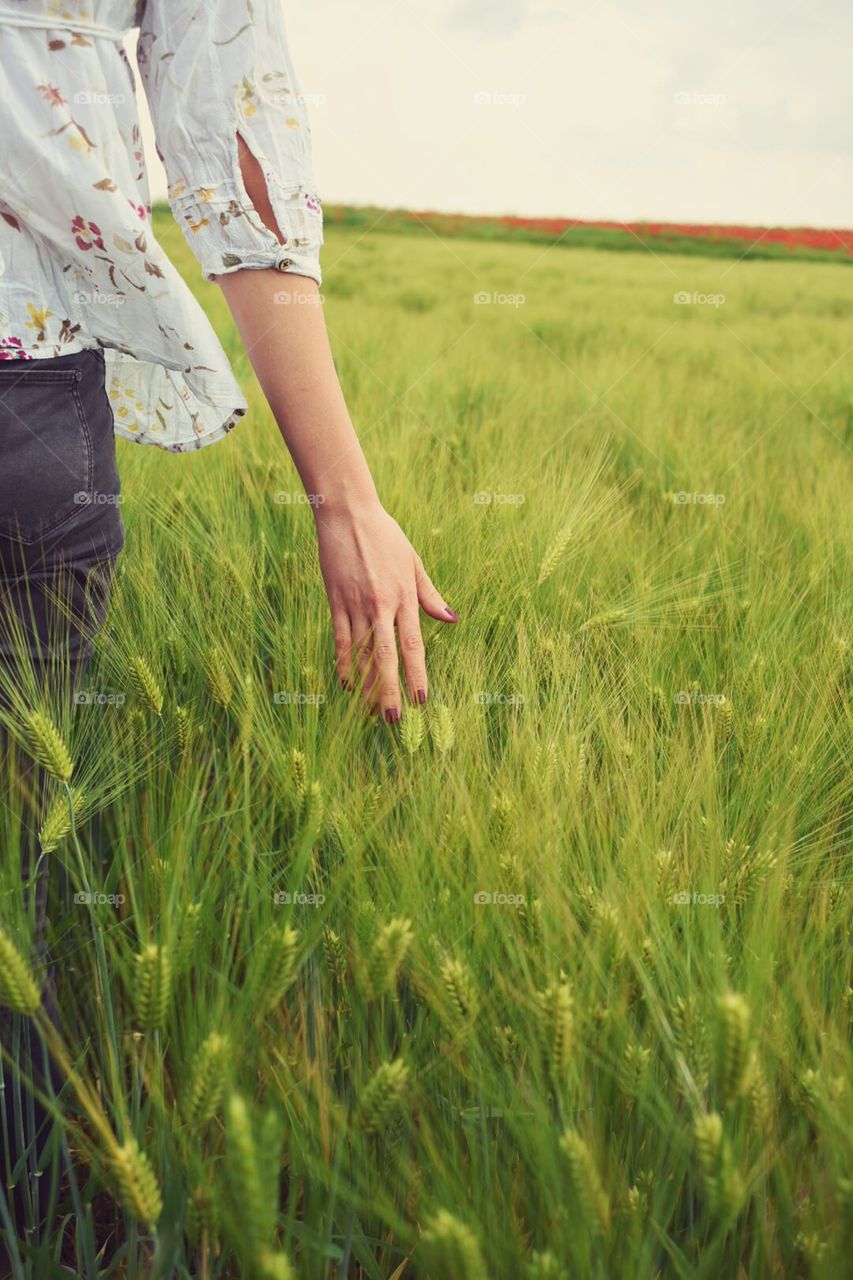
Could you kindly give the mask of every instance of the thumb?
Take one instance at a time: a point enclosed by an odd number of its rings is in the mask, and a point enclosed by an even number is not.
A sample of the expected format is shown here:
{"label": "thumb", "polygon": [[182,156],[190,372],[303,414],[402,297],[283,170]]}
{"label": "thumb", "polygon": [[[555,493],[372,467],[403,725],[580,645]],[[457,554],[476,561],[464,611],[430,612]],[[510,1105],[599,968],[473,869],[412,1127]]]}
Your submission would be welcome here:
{"label": "thumb", "polygon": [[418,599],[421,606],[428,615],[442,622],[459,622],[459,617],[446,603],[428,576],[420,560],[416,558],[416,583]]}

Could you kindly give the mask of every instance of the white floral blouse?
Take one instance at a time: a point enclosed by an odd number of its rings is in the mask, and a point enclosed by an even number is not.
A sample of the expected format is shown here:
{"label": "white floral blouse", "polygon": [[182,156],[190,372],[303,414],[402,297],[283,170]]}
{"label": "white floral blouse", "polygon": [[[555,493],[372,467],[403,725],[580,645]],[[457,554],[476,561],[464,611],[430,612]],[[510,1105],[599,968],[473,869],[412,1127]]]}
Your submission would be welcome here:
{"label": "white floral blouse", "polygon": [[[168,180],[170,206],[207,279],[240,269],[271,267],[321,280],[322,210],[314,188],[309,123],[292,65],[278,0],[0,0],[0,359],[40,359],[96,347],[103,349],[117,435],[177,452],[200,448],[225,436],[248,407],[210,322],[153,235],[149,191],[136,108],[134,76],[121,42],[137,26],[138,62]],[[283,243],[264,225],[244,190],[237,150],[238,132],[261,165]]]}

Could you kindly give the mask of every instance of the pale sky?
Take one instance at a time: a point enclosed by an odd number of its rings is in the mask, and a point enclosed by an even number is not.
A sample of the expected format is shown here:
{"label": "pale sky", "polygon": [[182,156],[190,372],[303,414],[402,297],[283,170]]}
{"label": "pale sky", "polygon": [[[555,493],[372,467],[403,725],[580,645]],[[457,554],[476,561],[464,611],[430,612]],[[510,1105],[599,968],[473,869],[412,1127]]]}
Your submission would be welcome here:
{"label": "pale sky", "polygon": [[[318,191],[324,201],[491,214],[850,227],[853,223],[853,163],[850,141],[853,106],[853,7],[848,0],[715,0],[710,4],[676,0],[283,0],[289,40],[302,91],[308,99]],[[153,198],[165,198],[165,182],[139,87]]]}

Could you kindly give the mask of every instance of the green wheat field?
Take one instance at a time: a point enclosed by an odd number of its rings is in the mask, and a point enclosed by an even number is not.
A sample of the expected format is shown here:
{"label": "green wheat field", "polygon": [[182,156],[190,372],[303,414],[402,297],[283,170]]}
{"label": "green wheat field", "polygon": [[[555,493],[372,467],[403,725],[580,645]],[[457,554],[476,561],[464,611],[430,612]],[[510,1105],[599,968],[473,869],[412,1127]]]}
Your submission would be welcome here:
{"label": "green wheat field", "polygon": [[[390,727],[339,687],[309,508],[217,287],[204,284],[178,229],[161,215],[156,231],[203,301],[245,388],[251,412],[227,440],[190,458],[119,443],[127,544],[83,700],[70,707],[62,692],[6,718],[17,745],[53,770],[40,836],[50,873],[49,955],[57,971],[62,1031],[34,1016],[63,1083],[43,1170],[17,1168],[32,1219],[47,1211],[50,1233],[19,1244],[16,1276],[51,1278],[60,1259],[78,1275],[268,1280],[635,1280],[657,1277],[840,1277],[853,1247],[851,1014],[849,494],[853,415],[849,280],[843,265],[750,262],[327,230],[322,291],[339,373],[385,506],[400,521],[461,623],[424,622],[431,699]],[[33,930],[15,855],[24,794],[3,762],[1,994],[18,1011],[37,1009],[40,988],[29,960]],[[19,1071],[4,1127],[20,1123],[30,1096]]]}

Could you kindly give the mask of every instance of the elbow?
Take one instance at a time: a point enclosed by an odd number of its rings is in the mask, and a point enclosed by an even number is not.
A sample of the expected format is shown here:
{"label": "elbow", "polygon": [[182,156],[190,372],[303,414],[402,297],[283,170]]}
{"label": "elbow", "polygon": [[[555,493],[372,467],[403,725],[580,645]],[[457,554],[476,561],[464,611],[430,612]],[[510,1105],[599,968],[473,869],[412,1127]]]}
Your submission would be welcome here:
{"label": "elbow", "polygon": [[246,143],[239,131],[237,135],[238,157],[243,183],[248,197],[265,226],[275,234],[280,244],[285,244],[285,239],[277,223],[272,207],[266,182],[261,165]]}

